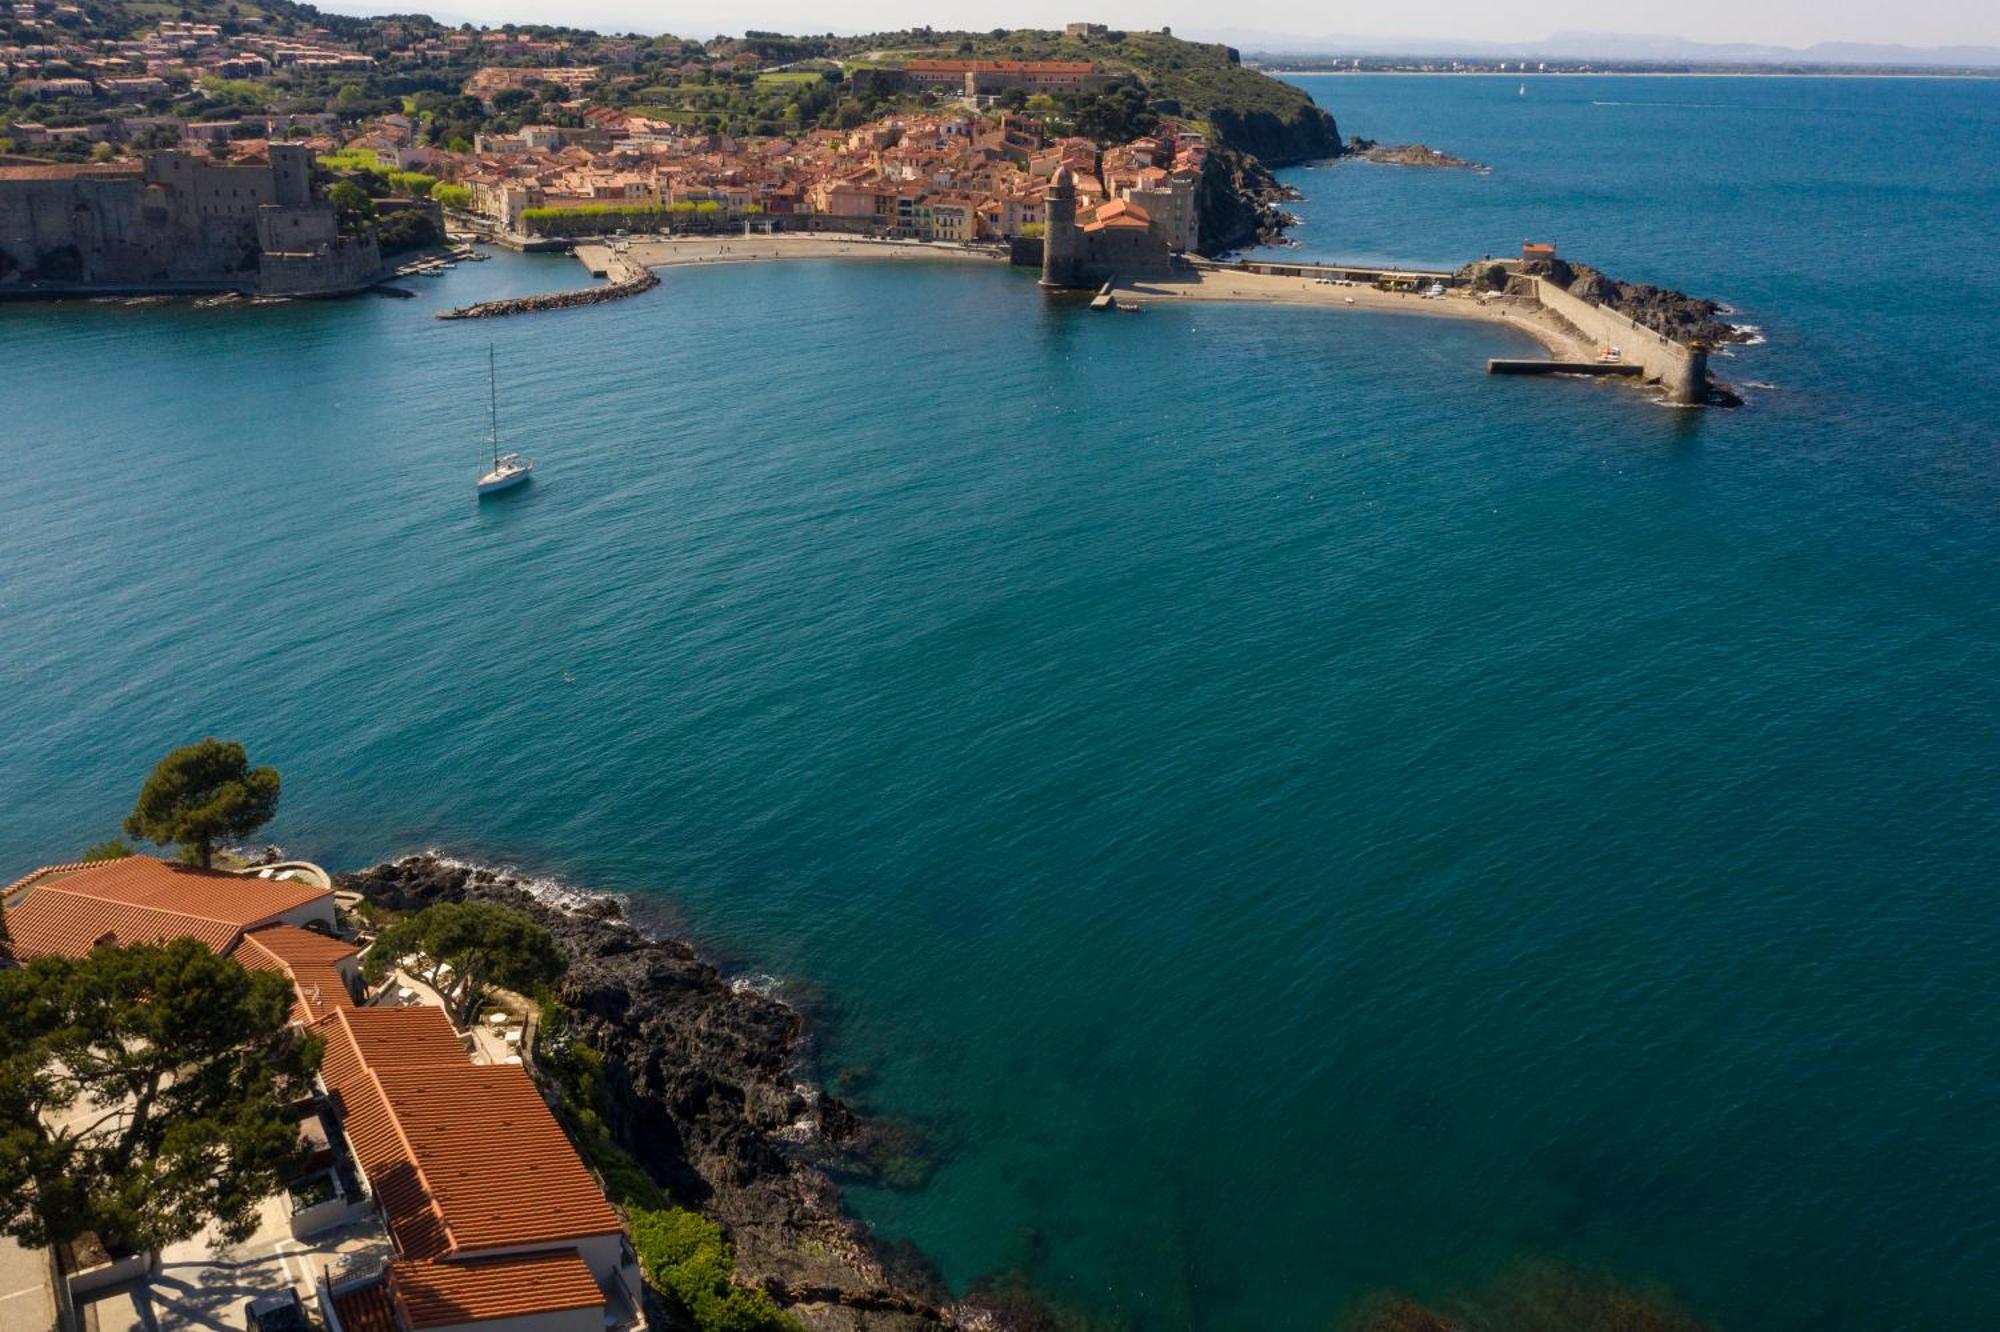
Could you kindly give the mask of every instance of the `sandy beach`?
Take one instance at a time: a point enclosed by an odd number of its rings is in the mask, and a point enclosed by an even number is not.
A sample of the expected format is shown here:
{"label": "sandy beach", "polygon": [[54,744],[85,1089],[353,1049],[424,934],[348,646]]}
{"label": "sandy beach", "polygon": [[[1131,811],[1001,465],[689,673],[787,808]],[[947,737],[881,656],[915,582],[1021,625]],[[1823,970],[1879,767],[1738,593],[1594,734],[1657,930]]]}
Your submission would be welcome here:
{"label": "sandy beach", "polygon": [[[1592,359],[1597,352],[1535,304],[1501,297],[1482,301],[1469,293],[1453,292],[1435,299],[1363,286],[1333,286],[1308,278],[1243,272],[1206,265],[1178,275],[1121,285],[1116,291],[1120,302],[1142,307],[1155,301],[1208,301],[1309,306],[1481,321],[1516,330],[1536,340],[1558,359]],[[782,234],[766,236],[632,238],[623,257],[651,269],[792,259],[850,259],[888,262],[1007,263],[1004,252],[955,244],[814,234]],[[605,246],[579,246],[579,258],[601,264]]]}
{"label": "sandy beach", "polygon": [[1151,300],[1198,300],[1311,306],[1330,309],[1364,310],[1414,316],[1475,320],[1506,327],[1536,339],[1557,359],[1593,359],[1597,351],[1535,303],[1508,298],[1481,300],[1469,293],[1455,291],[1430,299],[1414,293],[1385,291],[1375,287],[1326,285],[1313,279],[1206,268],[1172,279],[1153,279],[1118,288],[1119,300],[1143,306]]}

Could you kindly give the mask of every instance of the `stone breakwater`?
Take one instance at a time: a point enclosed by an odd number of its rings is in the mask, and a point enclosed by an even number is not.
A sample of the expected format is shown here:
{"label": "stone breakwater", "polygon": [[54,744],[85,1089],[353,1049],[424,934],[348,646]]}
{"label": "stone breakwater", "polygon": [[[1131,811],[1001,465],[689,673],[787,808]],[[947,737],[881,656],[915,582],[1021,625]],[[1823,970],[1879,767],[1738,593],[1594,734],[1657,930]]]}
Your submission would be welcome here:
{"label": "stone breakwater", "polygon": [[487,901],[526,912],[551,931],[569,962],[555,993],[570,1015],[574,1036],[602,1057],[611,1103],[611,1133],[677,1204],[701,1211],[724,1226],[736,1250],[738,1277],[763,1287],[815,1332],[999,1332],[1023,1326],[1021,1314],[996,1297],[954,1301],[925,1259],[907,1245],[887,1246],[846,1213],[833,1173],[883,1179],[898,1145],[895,1128],[867,1119],[818,1087],[801,1070],[809,1040],[805,1015],[777,998],[731,981],[686,942],[642,932],[609,897],[567,891],[553,895],[508,872],[423,853],[339,877],[337,884],[389,909],[411,910],[446,901]]}
{"label": "stone breakwater", "polygon": [[619,258],[611,283],[604,286],[493,301],[437,312],[437,319],[463,319],[492,318],[601,304],[640,294],[658,285],[658,275],[641,265]]}

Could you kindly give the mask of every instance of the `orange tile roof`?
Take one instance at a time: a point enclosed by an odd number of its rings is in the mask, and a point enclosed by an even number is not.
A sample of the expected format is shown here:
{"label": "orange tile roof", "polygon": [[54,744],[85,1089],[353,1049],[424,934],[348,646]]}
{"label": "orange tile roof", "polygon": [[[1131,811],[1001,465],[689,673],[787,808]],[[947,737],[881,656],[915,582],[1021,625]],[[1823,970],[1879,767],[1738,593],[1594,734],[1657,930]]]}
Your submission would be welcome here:
{"label": "orange tile roof", "polygon": [[344,1332],[400,1332],[385,1283],[379,1280],[333,1297],[335,1311]]}
{"label": "orange tile roof", "polygon": [[461,1058],[455,1066],[423,1068],[408,1066],[375,1070],[448,1230],[453,1251],[563,1240],[620,1232],[622,1223],[583,1164],[523,1068],[510,1065],[475,1066]]}
{"label": "orange tile roof", "polygon": [[433,1257],[448,1251],[449,1239],[414,1158],[414,1152],[400,1130],[383,1091],[364,1061],[364,1049],[387,1062],[399,1058],[465,1061],[466,1056],[443,1013],[432,1007],[336,1010],[315,1027],[327,1040],[320,1071],[352,1152],[367,1179],[400,1252],[409,1257]]}
{"label": "orange tile roof", "polygon": [[148,908],[62,897],[40,888],[24,901],[5,909],[5,923],[15,956],[25,960],[48,954],[83,958],[99,945],[127,945],[164,942],[184,936],[194,937],[217,953],[226,951],[240,931],[237,926]]}
{"label": "orange tile roof", "polygon": [[351,943],[288,924],[263,925],[244,934],[231,955],[251,969],[279,971],[292,980],[296,992],[292,1019],[303,1024],[311,1024],[335,1008],[356,1007],[339,964],[355,956],[357,948]]}
{"label": "orange tile roof", "polygon": [[102,943],[128,944],[158,942],[184,936],[196,937],[216,952],[226,952],[241,931],[330,894],[329,890],[289,881],[259,879],[137,856],[69,868],[52,867],[29,877],[6,910],[6,924],[21,958],[53,953],[81,957]]}
{"label": "orange tile roof", "polygon": [[389,1286],[395,1305],[410,1329],[424,1329],[565,1310],[601,1308],[606,1300],[589,1269],[573,1249],[556,1253],[533,1253],[465,1261],[418,1262],[398,1261],[389,1265]]}
{"label": "orange tile roof", "polygon": [[34,887],[36,893],[53,891],[192,915],[248,927],[330,894],[330,890],[289,880],[256,878],[137,855],[98,863],[43,879]]}
{"label": "orange tile roof", "polygon": [[621,1231],[622,1225],[526,1073],[519,1065],[474,1066],[440,1009],[415,1008],[336,1010],[317,1026],[328,1040],[321,1070],[354,1152],[380,1203],[403,1258],[439,1258],[495,1247],[556,1242]]}

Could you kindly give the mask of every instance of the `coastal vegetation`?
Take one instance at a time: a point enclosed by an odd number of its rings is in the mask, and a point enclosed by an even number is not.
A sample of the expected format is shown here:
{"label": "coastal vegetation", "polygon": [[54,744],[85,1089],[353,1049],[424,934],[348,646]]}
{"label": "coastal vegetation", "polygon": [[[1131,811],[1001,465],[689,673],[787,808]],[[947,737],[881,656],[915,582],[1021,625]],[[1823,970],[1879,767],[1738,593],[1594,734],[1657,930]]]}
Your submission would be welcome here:
{"label": "coastal vegetation", "polygon": [[777,1309],[766,1292],[734,1284],[734,1254],[719,1225],[691,1210],[676,1208],[657,1210],[637,1207],[627,1213],[633,1244],[648,1282],[676,1305],[697,1332],[803,1332],[801,1323]]}
{"label": "coastal vegetation", "polygon": [[395,169],[381,164],[372,152],[359,149],[345,149],[338,152],[319,155],[316,160],[319,166],[337,174],[352,177],[358,174],[373,177],[394,192],[417,197],[429,197],[438,178],[427,173]]}
{"label": "coastal vegetation", "polygon": [[142,787],[136,805],[123,824],[126,835],[178,847],[182,858],[205,868],[210,867],[217,841],[248,836],[269,821],[278,810],[281,782],[276,770],[268,766],[251,767],[242,744],[210,738],[174,750],[158,762]]}
{"label": "coastal vegetation", "polygon": [[440,994],[454,1022],[463,1027],[472,1021],[490,985],[529,993],[561,976],[565,962],[549,932],[523,913],[487,903],[440,903],[393,922],[380,933],[364,959],[364,974],[371,983],[380,982],[400,959],[416,958],[410,969]]}
{"label": "coastal vegetation", "polygon": [[626,1212],[634,1246],[647,1281],[696,1332],[800,1332],[801,1323],[778,1309],[765,1291],[737,1283],[734,1250],[718,1224],[693,1210],[672,1205],[664,1192],[616,1142],[608,1123],[613,1111],[602,1055],[576,1039],[568,1011],[551,996],[541,1002],[541,1031],[536,1063],[558,1088],[561,1112],[582,1152],[604,1182],[608,1197]]}
{"label": "coastal vegetation", "polygon": [[81,959],[48,955],[0,972],[0,1231],[29,1247],[69,1244],[89,1234],[106,1246],[153,1247],[191,1237],[212,1223],[226,1239],[241,1240],[259,1224],[259,1205],[304,1166],[299,1136],[280,1108],[307,1091],[319,1044],[288,1025],[293,987],[283,974],[249,971],[189,937],[166,944],[100,948]]}

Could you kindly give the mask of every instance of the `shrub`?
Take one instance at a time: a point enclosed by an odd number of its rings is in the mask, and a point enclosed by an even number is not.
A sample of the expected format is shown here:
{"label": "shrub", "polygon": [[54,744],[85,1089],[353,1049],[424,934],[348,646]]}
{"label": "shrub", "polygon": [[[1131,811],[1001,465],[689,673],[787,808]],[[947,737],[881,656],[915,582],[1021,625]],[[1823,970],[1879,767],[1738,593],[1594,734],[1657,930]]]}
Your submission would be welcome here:
{"label": "shrub", "polygon": [[387,177],[390,185],[393,189],[415,197],[425,197],[431,195],[438,178],[425,173],[409,171],[391,171]]}
{"label": "shrub", "polygon": [[799,1332],[800,1323],[776,1307],[766,1292],[733,1284],[734,1254],[717,1224],[687,1209],[650,1210],[634,1208],[629,1215],[632,1240],[647,1281],[678,1307],[698,1332]]}

